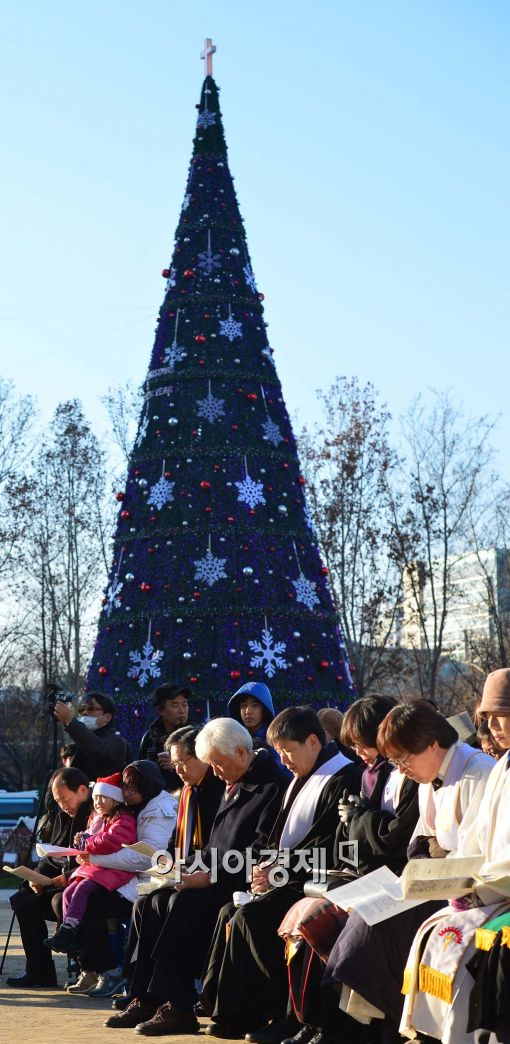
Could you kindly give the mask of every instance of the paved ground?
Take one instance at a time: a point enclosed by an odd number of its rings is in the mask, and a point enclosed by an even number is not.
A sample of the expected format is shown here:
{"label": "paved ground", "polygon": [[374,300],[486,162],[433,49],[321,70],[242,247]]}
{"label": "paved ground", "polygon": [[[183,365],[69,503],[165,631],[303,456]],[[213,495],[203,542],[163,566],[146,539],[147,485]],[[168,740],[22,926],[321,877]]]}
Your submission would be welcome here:
{"label": "paved ground", "polygon": [[[115,1031],[102,1026],[102,1021],[111,1011],[111,1000],[93,1000],[86,996],[70,996],[61,989],[39,991],[11,989],[5,986],[5,976],[20,974],[25,970],[24,957],[17,929],[13,934],[4,967],[4,973],[0,980],[0,1039],[18,1044],[68,1044],[72,1041],[83,1044],[126,1044],[130,1041],[150,1039],[135,1034],[133,1030]],[[10,907],[7,901],[8,892],[0,892],[0,945],[2,954],[10,920]],[[66,958],[56,954],[57,971],[60,984],[64,982],[66,975]],[[183,1044],[197,1044],[197,1036],[166,1037],[155,1039],[179,1041]],[[201,1033],[202,1040],[214,1042],[215,1038],[204,1037]],[[201,1020],[203,1026],[208,1020]]]}

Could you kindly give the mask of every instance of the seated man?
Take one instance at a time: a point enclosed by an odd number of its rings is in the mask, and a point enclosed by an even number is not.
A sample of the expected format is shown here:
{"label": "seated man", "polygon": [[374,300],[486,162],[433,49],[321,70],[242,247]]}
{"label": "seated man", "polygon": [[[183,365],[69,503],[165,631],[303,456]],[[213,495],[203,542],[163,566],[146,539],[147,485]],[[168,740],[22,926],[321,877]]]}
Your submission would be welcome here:
{"label": "seated man", "polygon": [[[18,920],[22,942],[26,957],[26,970],[24,975],[6,978],[7,986],[26,988],[55,987],[57,983],[55,966],[50,950],[43,944],[48,934],[45,920],[57,920],[51,904],[53,897],[65,887],[69,874],[76,864],[74,860],[66,859],[60,863],[50,857],[40,861],[37,868],[40,872],[53,879],[53,887],[43,887],[25,882],[9,901]],[[57,770],[51,779],[51,792],[59,810],[54,820],[50,843],[64,847],[71,847],[75,833],[85,830],[89,816],[92,811],[92,801],[87,777],[78,769],[70,767]]]}
{"label": "seated man", "polygon": [[[253,1029],[262,1022],[285,1015],[288,994],[283,942],[276,933],[283,916],[303,893],[304,883],[310,875],[313,856],[321,855],[324,869],[332,866],[334,859],[334,839],[338,821],[338,803],[345,791],[352,794],[360,790],[358,769],[332,744],[326,743],[325,733],[316,713],[308,707],[292,707],[278,714],[269,727],[267,737],[295,778],[286,791],[282,808],[267,844],[273,855],[254,867],[252,881],[253,901],[237,909],[230,903],[223,909],[218,920],[203,979],[202,1003],[214,1021],[208,1032],[217,1036],[228,1036]],[[275,871],[278,863],[284,871],[283,880],[279,883]]]}
{"label": "seated man", "polygon": [[[256,858],[263,847],[281,804],[282,790],[281,775],[271,755],[265,750],[254,751],[250,734],[242,725],[232,719],[220,718],[206,724],[195,741],[196,756],[211,766],[214,773],[227,785],[214,821],[208,843],[201,852],[186,859],[191,872],[183,871],[181,883],[153,894],[160,897],[158,903],[144,903],[143,916],[139,917],[139,899],[135,905],[132,923],[133,932],[139,933],[136,964],[131,983],[132,1000],[123,1012],[106,1020],[105,1025],[113,1028],[136,1027],[137,1032],[153,1036],[197,1031],[199,1024],[193,1012],[195,978],[199,976],[219,910],[232,895],[233,890],[245,886],[247,852],[252,849]],[[227,862],[228,853],[241,856],[234,867]],[[204,868],[191,871],[198,861]]]}

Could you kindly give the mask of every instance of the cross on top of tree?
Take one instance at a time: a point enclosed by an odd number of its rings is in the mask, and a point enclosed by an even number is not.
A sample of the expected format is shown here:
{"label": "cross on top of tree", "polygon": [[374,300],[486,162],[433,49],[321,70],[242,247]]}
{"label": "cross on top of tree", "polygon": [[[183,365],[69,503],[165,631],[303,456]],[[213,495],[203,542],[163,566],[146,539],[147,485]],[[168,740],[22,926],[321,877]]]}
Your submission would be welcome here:
{"label": "cross on top of tree", "polygon": [[204,45],[204,49],[200,56],[204,61],[204,73],[205,77],[212,76],[212,56],[217,50],[216,46],[212,43],[212,38],[206,38]]}

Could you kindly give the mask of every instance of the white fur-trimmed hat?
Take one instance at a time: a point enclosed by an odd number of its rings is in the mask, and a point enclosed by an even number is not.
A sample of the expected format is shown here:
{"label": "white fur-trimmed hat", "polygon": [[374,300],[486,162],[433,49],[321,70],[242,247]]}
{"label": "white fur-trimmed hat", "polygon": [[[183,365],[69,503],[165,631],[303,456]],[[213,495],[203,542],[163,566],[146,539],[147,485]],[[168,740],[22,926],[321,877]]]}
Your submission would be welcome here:
{"label": "white fur-trimmed hat", "polygon": [[93,787],[93,796],[101,795],[109,797],[119,802],[123,802],[122,779],[122,773],[118,772],[103,778],[98,778]]}

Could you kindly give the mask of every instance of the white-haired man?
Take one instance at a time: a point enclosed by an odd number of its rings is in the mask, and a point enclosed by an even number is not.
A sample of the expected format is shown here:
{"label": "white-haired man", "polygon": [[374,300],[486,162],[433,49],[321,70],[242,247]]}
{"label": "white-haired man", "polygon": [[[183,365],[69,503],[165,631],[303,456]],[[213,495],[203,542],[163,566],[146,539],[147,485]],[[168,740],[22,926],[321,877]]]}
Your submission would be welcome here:
{"label": "white-haired man", "polygon": [[207,869],[182,874],[182,883],[174,889],[161,889],[135,902],[132,927],[138,934],[137,959],[130,990],[133,999],[123,1012],[109,1017],[104,1024],[112,1028],[136,1027],[137,1032],[150,1036],[195,1032],[200,1027],[193,1011],[195,978],[199,977],[219,911],[235,890],[246,887],[246,865],[241,866],[236,872],[229,872],[223,864],[226,853],[234,851],[241,854],[243,863],[250,848],[255,860],[264,847],[280,806],[286,783],[271,755],[264,749],[254,751],[250,733],[236,720],[221,718],[209,722],[197,736],[195,746],[197,757],[211,766],[214,774],[225,782],[225,793],[212,826],[209,842],[201,852],[201,861]]}

